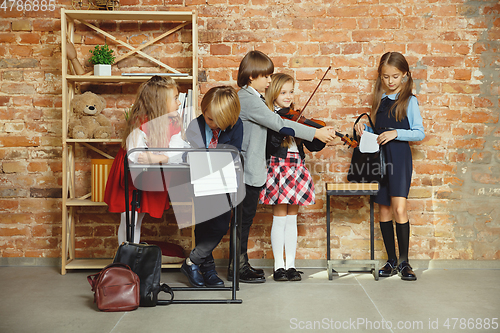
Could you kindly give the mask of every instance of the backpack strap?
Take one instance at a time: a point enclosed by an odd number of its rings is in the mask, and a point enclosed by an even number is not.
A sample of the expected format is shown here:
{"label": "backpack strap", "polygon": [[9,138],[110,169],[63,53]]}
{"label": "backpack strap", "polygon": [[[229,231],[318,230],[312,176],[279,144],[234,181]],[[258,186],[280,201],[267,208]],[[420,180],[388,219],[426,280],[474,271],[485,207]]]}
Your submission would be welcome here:
{"label": "backpack strap", "polygon": [[87,276],[87,279],[91,287],[92,292],[96,291],[95,290],[95,286],[97,279],[100,274],[101,273],[96,273],[98,274],[95,274]]}
{"label": "backpack strap", "polygon": [[170,300],[162,300],[158,299],[157,301],[157,305],[167,305],[171,304],[174,298],[174,294],[173,291],[170,286],[169,287],[166,283],[162,283],[160,286],[160,291],[162,291],[171,295],[171,296]]}

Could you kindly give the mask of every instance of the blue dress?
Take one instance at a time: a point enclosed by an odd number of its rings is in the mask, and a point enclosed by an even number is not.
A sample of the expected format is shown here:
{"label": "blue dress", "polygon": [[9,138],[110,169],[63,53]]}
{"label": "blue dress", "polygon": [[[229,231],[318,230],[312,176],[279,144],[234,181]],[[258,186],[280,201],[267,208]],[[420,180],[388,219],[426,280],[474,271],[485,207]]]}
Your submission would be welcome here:
{"label": "blue dress", "polygon": [[[407,199],[411,183],[412,173],[412,156],[410,147],[408,141],[392,140],[381,146],[386,156],[386,167],[387,181],[380,184],[379,192],[375,195],[374,202],[387,206],[391,206],[391,197],[406,197]],[[389,111],[396,101],[386,96],[381,101],[376,117],[375,130],[378,134],[382,134],[383,132],[398,129],[410,130],[410,125],[407,115],[401,121],[397,121],[394,116],[391,115]]]}

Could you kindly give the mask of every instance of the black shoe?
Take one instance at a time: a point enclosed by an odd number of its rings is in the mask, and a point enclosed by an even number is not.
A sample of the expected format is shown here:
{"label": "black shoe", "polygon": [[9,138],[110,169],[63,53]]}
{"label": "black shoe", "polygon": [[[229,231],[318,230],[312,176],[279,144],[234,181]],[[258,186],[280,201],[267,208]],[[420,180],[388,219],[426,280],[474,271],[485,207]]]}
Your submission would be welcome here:
{"label": "black shoe", "polygon": [[[259,275],[265,277],[265,273],[263,269],[258,269],[254,268],[248,263],[241,265],[240,269],[241,271],[241,267],[246,266],[248,266],[250,271],[254,273],[255,275]],[[228,276],[231,276],[232,278],[232,267],[228,268]]]}
{"label": "black shoe", "polygon": [[263,276],[265,276],[264,270],[263,269],[259,269],[253,268],[249,263],[245,264],[249,267],[250,271],[251,271],[255,274]]}
{"label": "black shoe", "polygon": [[203,278],[206,286],[209,287],[224,287],[224,281],[219,277],[217,271],[214,269],[210,269],[212,270],[204,271],[202,272]]}
{"label": "black shoe", "polygon": [[[240,282],[249,283],[263,283],[266,281],[264,276],[258,275],[252,272],[247,264],[246,264],[239,268],[239,280]],[[233,281],[233,275],[231,270],[228,270],[228,281]]]}
{"label": "black shoe", "polygon": [[181,267],[181,271],[188,279],[190,284],[194,287],[204,287],[205,285],[204,279],[202,274],[199,268],[199,266],[193,263],[190,265],[188,265],[185,260]]}
{"label": "black shoe", "polygon": [[398,273],[402,280],[410,281],[414,281],[418,279],[417,278],[410,265],[406,261],[402,261],[397,268],[398,269]]}
{"label": "black shoe", "polygon": [[279,269],[274,271],[273,273],[273,277],[275,281],[288,281],[287,272],[284,268],[279,268]]}
{"label": "black shoe", "polygon": [[397,261],[394,259],[388,259],[384,266],[379,270],[379,276],[382,277],[389,277],[396,274],[397,272]]}
{"label": "black shoe", "polygon": [[290,281],[301,281],[301,275],[299,274],[304,274],[302,273],[304,272],[298,271],[294,268],[290,268],[286,271],[287,279]]}

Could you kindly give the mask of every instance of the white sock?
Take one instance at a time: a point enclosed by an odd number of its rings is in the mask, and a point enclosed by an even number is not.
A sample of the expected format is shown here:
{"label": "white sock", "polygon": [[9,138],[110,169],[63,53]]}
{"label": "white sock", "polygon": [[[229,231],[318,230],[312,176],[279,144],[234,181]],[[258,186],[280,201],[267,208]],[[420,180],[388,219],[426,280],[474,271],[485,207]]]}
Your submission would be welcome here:
{"label": "white sock", "polygon": [[134,238],[134,243],[140,243],[141,227],[144,216],[145,218],[145,213],[136,213],[137,217],[135,225]]}
{"label": "white sock", "polygon": [[[119,245],[126,241],[126,217],[125,213],[121,213],[120,224],[119,228],[118,229],[118,243]],[[139,243],[140,241],[140,233],[141,229],[142,221],[145,215],[145,213],[136,213],[135,216],[136,217],[134,233],[134,243]],[[130,211],[129,213],[129,217],[131,215]]]}
{"label": "white sock", "polygon": [[274,270],[281,268],[285,268],[284,258],[283,255],[283,251],[285,243],[285,232],[286,216],[273,216],[273,222],[271,232],[271,239],[272,249],[274,257]]}
{"label": "white sock", "polygon": [[286,217],[285,236],[284,243],[286,259],[286,269],[295,268],[295,261],[297,242],[297,215],[287,215]]}

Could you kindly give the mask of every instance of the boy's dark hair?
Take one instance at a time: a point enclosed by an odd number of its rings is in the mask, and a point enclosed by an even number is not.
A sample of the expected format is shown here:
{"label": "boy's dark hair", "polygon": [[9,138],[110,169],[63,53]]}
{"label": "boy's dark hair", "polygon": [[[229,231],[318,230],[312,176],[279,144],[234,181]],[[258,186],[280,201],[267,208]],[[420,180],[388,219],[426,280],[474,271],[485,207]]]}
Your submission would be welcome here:
{"label": "boy's dark hair", "polygon": [[267,55],[260,51],[255,50],[247,53],[241,62],[238,71],[237,83],[239,87],[243,87],[249,84],[250,77],[255,79],[262,75],[271,75],[274,71],[274,65],[271,59]]}

